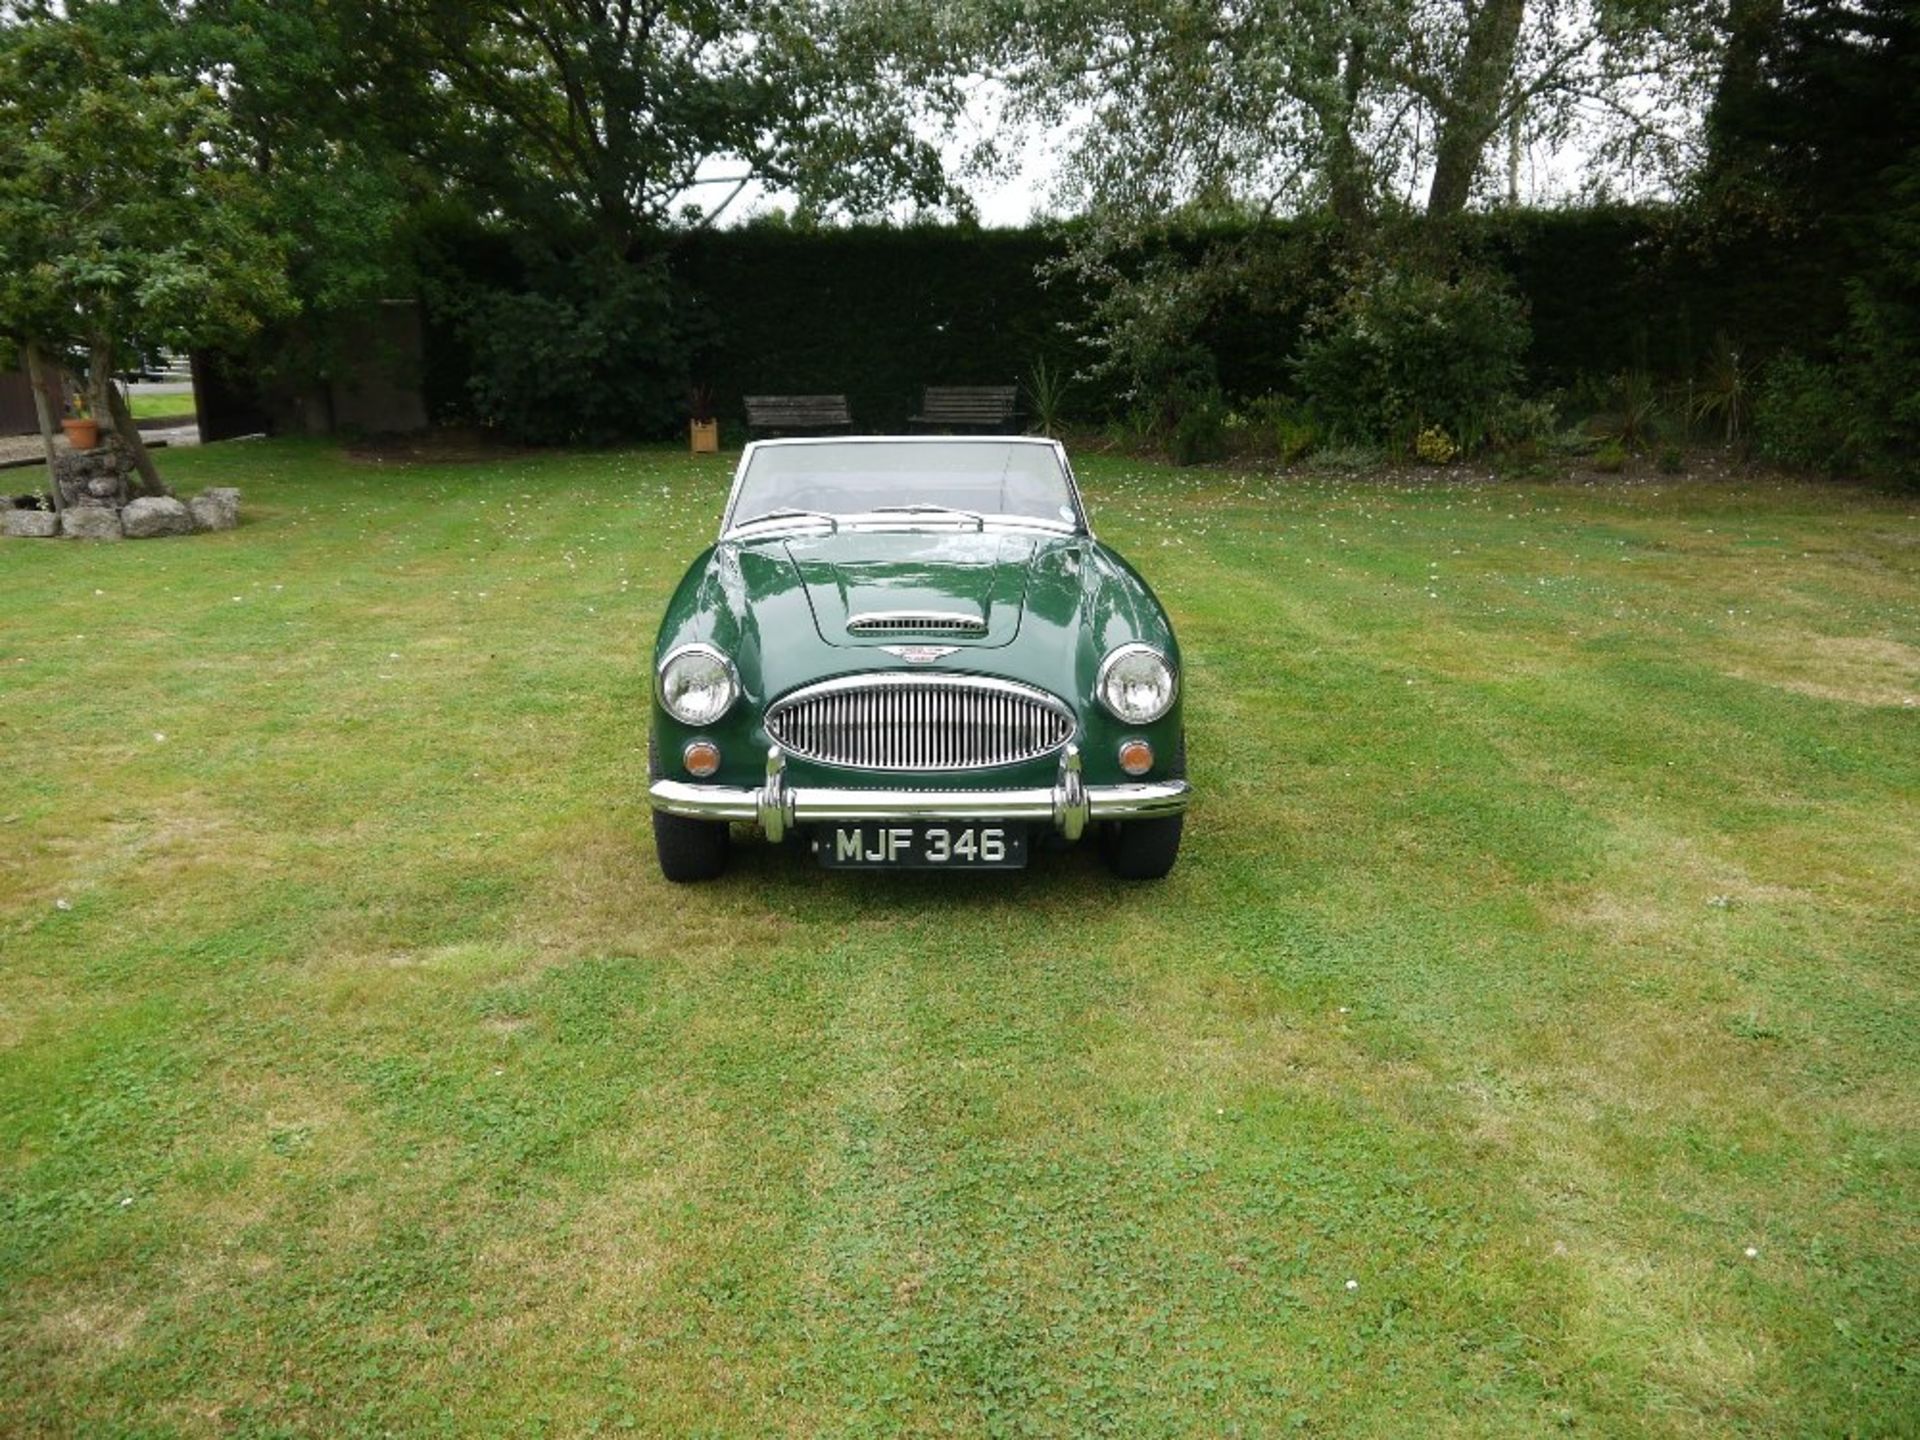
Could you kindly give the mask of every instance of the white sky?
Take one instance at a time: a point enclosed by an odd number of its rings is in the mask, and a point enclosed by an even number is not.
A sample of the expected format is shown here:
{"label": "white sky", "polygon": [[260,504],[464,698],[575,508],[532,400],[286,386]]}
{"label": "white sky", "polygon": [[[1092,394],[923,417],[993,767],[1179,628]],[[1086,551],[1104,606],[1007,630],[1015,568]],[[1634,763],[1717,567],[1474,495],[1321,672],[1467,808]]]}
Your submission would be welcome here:
{"label": "white sky", "polygon": [[[1058,130],[1049,135],[1035,135],[1007,125],[1001,113],[1003,91],[995,81],[975,81],[973,101],[951,137],[929,130],[929,138],[938,138],[950,176],[957,178],[973,200],[981,224],[991,228],[1018,227],[1051,210],[1051,194],[1064,162],[1060,142],[1070,131]],[[794,196],[752,184],[727,208],[723,224],[736,225],[775,208],[792,210]],[[991,137],[1008,153],[993,174],[970,173],[969,156],[980,142]],[[715,160],[702,168],[703,177],[740,173],[738,162]],[[725,196],[726,189],[717,186],[696,198],[712,204]],[[892,211],[895,220],[911,219],[912,207],[903,204]]]}
{"label": "white sky", "polygon": [[[1054,194],[1076,126],[1073,122],[1044,132],[1008,124],[1003,113],[1004,90],[996,81],[977,80],[970,105],[951,136],[938,136],[949,171],[971,195],[981,224],[990,227],[1018,227],[1055,212]],[[1527,145],[1520,164],[1519,192],[1522,203],[1543,204],[1566,199],[1582,190],[1594,152],[1587,136],[1575,132],[1555,150],[1537,143]],[[737,225],[772,209],[792,209],[794,196],[752,184],[726,209],[722,225]],[[1661,180],[1612,175],[1610,187],[1619,198],[1651,198],[1668,192]],[[978,145],[991,137],[1002,154],[992,174],[969,170],[969,157]],[[703,168],[703,176],[739,174],[739,163],[717,160]],[[726,187],[706,187],[694,198],[716,204],[726,193]],[[1503,150],[1486,158],[1505,177],[1506,156]],[[901,204],[892,211],[895,220],[912,219],[912,207]],[[1426,176],[1415,177],[1423,187]]]}

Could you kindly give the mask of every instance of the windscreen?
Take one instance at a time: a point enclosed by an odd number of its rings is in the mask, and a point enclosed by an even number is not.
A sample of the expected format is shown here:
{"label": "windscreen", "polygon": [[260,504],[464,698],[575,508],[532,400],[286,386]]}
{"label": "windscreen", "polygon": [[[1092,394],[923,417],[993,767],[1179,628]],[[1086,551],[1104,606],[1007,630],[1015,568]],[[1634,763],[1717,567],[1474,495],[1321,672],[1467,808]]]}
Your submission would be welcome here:
{"label": "windscreen", "polygon": [[1067,478],[1052,446],[1008,441],[922,442],[863,441],[858,443],[769,446],[756,451],[741,482],[731,521],[736,527],[783,511],[819,512],[837,517],[919,506],[1078,525],[1079,518]]}

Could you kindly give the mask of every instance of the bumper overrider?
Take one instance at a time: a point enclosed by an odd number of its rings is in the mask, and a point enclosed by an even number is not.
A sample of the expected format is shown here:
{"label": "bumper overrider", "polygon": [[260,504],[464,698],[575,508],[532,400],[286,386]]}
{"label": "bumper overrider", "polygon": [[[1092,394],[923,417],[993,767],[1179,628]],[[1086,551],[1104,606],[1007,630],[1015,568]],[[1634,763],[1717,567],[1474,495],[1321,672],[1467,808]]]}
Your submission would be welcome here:
{"label": "bumper overrider", "polygon": [[777,745],[768,750],[765,784],[755,789],[662,779],[652,782],[649,801],[655,810],[687,818],[757,824],[769,841],[778,842],[796,825],[867,820],[1001,820],[1049,823],[1068,840],[1078,840],[1090,820],[1135,820],[1170,816],[1186,810],[1191,792],[1187,780],[1088,786],[1083,782],[1080,750],[1070,743],[1062,753],[1056,783],[1050,787],[953,790],[919,790],[896,788],[793,787],[786,782],[784,754]]}

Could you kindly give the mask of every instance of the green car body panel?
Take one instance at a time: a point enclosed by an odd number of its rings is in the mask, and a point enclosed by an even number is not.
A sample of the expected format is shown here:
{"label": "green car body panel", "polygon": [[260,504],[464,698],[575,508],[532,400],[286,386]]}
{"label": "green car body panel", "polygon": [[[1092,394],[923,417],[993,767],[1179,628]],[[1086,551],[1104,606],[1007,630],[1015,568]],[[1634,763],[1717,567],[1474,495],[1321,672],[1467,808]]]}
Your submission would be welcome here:
{"label": "green car body panel", "polygon": [[[1128,725],[1113,717],[1094,696],[1099,667],[1114,648],[1142,642],[1163,654],[1180,676],[1179,648],[1163,609],[1146,582],[1123,558],[1088,535],[1000,526],[976,530],[903,526],[897,530],[825,530],[723,539],[694,560],[666,608],[655,646],[654,674],[669,653],[702,642],[730,657],[743,693],[718,723],[697,729],[680,724],[655,699],[653,720],[661,776],[689,780],[679,760],[686,743],[700,737],[718,745],[722,768],[706,782],[747,787],[760,781],[770,740],[763,722],[768,706],[793,690],[838,677],[880,672],[992,677],[1031,686],[1064,701],[1073,710],[1088,785],[1171,778],[1181,750],[1182,710],[1179,696],[1167,714],[1148,725]],[[1052,784],[1059,768],[1057,754],[1026,763],[960,771],[852,770],[789,758],[791,782],[879,788],[906,783],[928,790]],[[930,663],[912,664],[888,649],[916,636],[850,633],[849,617],[884,610],[965,614],[985,622],[982,634],[930,636],[952,652]],[[1145,776],[1124,775],[1116,758],[1121,741],[1138,736],[1151,743],[1156,764]]]}

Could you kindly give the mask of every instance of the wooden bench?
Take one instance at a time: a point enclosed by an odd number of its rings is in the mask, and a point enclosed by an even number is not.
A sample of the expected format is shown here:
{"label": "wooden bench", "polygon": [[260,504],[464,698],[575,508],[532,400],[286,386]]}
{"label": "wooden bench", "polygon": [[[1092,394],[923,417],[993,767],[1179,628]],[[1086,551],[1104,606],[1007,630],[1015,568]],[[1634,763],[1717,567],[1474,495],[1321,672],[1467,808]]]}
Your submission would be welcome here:
{"label": "wooden bench", "polygon": [[924,388],[921,413],[908,419],[911,428],[946,431],[976,431],[984,433],[1013,433],[1015,426],[1017,385],[995,385],[991,386],[928,386]]}
{"label": "wooden bench", "polygon": [[744,397],[749,432],[765,435],[784,435],[851,431],[853,424],[846,395],[765,395]]}

